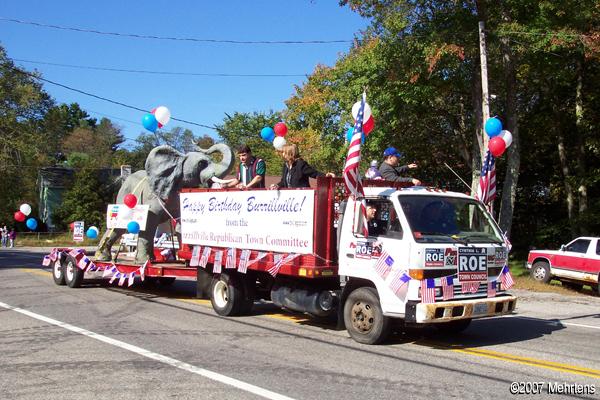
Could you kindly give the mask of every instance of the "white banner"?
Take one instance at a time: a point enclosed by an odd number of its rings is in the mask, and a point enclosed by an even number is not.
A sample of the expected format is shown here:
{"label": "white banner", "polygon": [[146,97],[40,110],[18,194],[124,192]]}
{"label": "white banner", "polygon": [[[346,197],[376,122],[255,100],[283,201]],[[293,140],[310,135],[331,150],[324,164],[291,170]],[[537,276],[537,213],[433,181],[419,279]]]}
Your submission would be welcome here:
{"label": "white banner", "polygon": [[84,240],[84,230],[85,232],[84,225],[85,227],[84,221],[76,221],[74,222],[73,223],[73,240],[76,242],[83,242]]}
{"label": "white banner", "polygon": [[149,205],[137,205],[132,209],[123,204],[109,204],[107,210],[107,229],[111,229],[115,228],[122,229],[127,229],[127,224],[132,221],[138,222],[141,231],[145,230]]}
{"label": "white banner", "polygon": [[280,191],[272,190],[180,193],[182,243],[231,248],[262,250],[274,252],[309,254],[313,253],[313,241],[314,189]]}

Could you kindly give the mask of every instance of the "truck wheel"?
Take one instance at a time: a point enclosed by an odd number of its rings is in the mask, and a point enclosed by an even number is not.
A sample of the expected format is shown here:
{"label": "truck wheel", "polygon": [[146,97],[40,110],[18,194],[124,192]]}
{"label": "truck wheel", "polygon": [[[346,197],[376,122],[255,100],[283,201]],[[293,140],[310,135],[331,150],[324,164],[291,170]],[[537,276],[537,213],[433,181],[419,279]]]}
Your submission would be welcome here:
{"label": "truck wheel", "polygon": [[538,261],[533,264],[531,271],[531,277],[538,282],[547,283],[550,281],[551,277],[549,263],[545,261]]}
{"label": "truck wheel", "polygon": [[361,287],[350,293],[345,302],[344,307],[344,321],[346,329],[352,338],[359,343],[368,344],[378,344],[384,341],[390,333],[390,318],[383,315],[379,299],[376,290],[370,287]]}
{"label": "truck wheel", "polygon": [[242,308],[244,301],[244,293],[241,281],[234,276],[226,273],[222,273],[213,277],[211,285],[210,296],[212,306],[216,313],[222,316],[234,316],[239,314]]}
{"label": "truck wheel", "polygon": [[167,286],[171,285],[175,282],[176,278],[174,277],[159,277],[158,280],[159,284],[163,286]]}
{"label": "truck wheel", "polygon": [[52,262],[52,271],[53,279],[56,285],[65,285],[65,280],[64,269],[60,262],[60,258],[59,257],[56,261]]}
{"label": "truck wheel", "polygon": [[444,323],[438,323],[432,325],[441,332],[447,334],[456,334],[461,332],[468,328],[471,323],[472,319],[463,319],[459,320],[455,320]]}
{"label": "truck wheel", "polygon": [[76,259],[69,255],[66,258],[63,264],[63,273],[65,280],[66,285],[72,288],[76,288],[80,287],[83,280],[84,271],[77,267]]}

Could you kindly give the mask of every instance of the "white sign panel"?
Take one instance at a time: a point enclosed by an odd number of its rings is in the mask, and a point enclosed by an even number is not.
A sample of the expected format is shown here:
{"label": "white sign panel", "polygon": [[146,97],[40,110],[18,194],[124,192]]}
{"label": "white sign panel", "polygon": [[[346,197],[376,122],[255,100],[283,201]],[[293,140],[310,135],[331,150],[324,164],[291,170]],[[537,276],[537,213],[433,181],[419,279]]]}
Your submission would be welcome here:
{"label": "white sign panel", "polygon": [[110,229],[116,228],[117,229],[127,229],[127,224],[132,221],[138,222],[141,231],[145,230],[149,205],[138,205],[132,209],[124,204],[109,204],[107,210],[107,228]]}
{"label": "white sign panel", "polygon": [[83,242],[84,240],[84,225],[85,227],[84,221],[76,221],[74,222],[73,223],[73,240],[76,242]]}
{"label": "white sign panel", "polygon": [[313,239],[314,189],[279,191],[274,190],[180,193],[182,243],[210,246],[308,254],[313,253]]}

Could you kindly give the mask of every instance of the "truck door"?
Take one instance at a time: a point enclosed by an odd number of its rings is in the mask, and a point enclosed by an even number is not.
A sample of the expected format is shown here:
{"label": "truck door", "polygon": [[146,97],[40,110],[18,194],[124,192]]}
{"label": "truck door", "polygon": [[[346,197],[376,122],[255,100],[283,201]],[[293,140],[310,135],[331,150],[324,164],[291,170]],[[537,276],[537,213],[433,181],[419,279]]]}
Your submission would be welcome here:
{"label": "truck door", "polygon": [[555,259],[555,267],[573,271],[585,271],[584,265],[585,257],[591,242],[589,239],[577,239],[565,246],[564,250],[559,253]]}

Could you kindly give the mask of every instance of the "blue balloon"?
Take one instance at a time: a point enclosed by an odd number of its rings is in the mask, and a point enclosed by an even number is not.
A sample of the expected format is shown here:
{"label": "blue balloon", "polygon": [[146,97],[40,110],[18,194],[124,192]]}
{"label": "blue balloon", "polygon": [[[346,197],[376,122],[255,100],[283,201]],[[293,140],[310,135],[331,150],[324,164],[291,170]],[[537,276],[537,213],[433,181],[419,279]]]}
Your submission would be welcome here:
{"label": "blue balloon", "polygon": [[151,132],[155,132],[157,130],[158,126],[158,122],[153,114],[149,113],[148,113],[143,116],[142,121],[144,128]]}
{"label": "blue balloon", "polygon": [[26,222],[26,226],[31,230],[35,230],[37,228],[38,224],[35,218],[28,218]]}
{"label": "blue balloon", "polygon": [[127,229],[129,233],[135,234],[139,233],[140,229],[140,227],[139,223],[135,221],[132,221],[127,224]]}
{"label": "blue balloon", "polygon": [[98,232],[97,228],[91,227],[86,231],[86,236],[91,239],[94,239],[98,237]]}
{"label": "blue balloon", "polygon": [[500,134],[503,128],[501,122],[498,118],[494,117],[487,120],[484,127],[487,134],[490,138],[494,137]]}
{"label": "blue balloon", "polygon": [[275,131],[270,127],[264,127],[261,131],[261,137],[265,140],[269,142],[271,142],[274,140],[275,136]]}
{"label": "blue balloon", "polygon": [[[354,127],[349,127],[346,133],[346,139],[348,143],[350,143],[352,139],[352,137],[354,133]],[[364,144],[365,140],[365,138],[364,131],[361,137],[361,144]]]}

